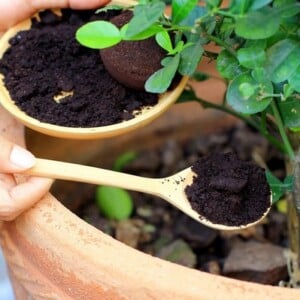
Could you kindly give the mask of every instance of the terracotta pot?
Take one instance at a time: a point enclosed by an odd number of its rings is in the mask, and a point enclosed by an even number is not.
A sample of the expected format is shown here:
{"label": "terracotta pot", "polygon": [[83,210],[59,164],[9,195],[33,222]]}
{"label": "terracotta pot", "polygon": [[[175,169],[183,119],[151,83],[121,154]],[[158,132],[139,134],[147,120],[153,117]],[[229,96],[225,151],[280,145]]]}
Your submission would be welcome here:
{"label": "terracotta pot", "polygon": [[[1,223],[1,241],[6,258],[17,299],[112,299],[203,299],[210,300],[215,299],[248,300],[259,299],[300,299],[300,291],[289,289],[262,285],[230,279],[194,270],[165,261],[140,252],[127,246],[89,225],[72,213],[50,194],[49,194],[31,209],[12,222]],[[134,149],[141,148],[141,141],[145,141],[143,147],[148,147],[147,142],[151,139],[155,145],[169,136],[176,136],[179,140],[191,135],[230,125],[234,120],[214,112],[203,112],[196,103],[176,105],[152,125],[118,139],[109,139],[104,141],[80,142],[81,151],[72,151],[71,160],[88,164],[96,158],[105,163],[104,159],[111,158],[126,148]],[[31,150],[41,156],[67,160],[70,149],[76,148],[78,141],[67,141],[48,137],[32,132],[27,133],[27,142]],[[56,146],[56,152],[51,154],[52,145]]]}
{"label": "terracotta pot", "polygon": [[[296,290],[244,282],[202,272],[168,262],[140,252],[127,246],[89,225],[69,211],[50,192],[39,203],[12,222],[0,222],[0,239],[5,255],[17,299],[45,299],[76,300],[101,299],[105,300],[124,299],[137,300],[158,299],[187,300],[191,299],[212,300],[224,299],[237,300],[267,300],[287,300],[300,299],[300,291]],[[127,149],[153,148],[170,136],[182,140],[197,133],[208,133],[222,127],[231,125],[235,120],[214,111],[203,111],[197,103],[185,103],[174,106],[158,119],[141,129],[114,139],[84,141],[62,140],[27,130],[26,139],[29,149],[41,157],[89,164],[94,161],[99,161],[103,167],[109,164],[118,154]],[[201,97],[214,101],[220,100],[224,91],[224,85],[215,79],[208,82],[195,84]],[[12,140],[23,144],[23,134],[17,123],[6,120],[0,107],[0,129]],[[213,64],[200,67],[214,73]]]}

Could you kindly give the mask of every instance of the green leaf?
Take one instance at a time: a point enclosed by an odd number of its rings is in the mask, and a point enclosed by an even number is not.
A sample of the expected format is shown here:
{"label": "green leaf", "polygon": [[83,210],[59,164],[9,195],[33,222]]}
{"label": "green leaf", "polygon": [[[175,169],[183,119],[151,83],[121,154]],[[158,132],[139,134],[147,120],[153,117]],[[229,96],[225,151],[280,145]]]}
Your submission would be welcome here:
{"label": "green leaf", "polygon": [[266,80],[267,76],[265,69],[261,67],[260,67],[253,69],[251,73],[251,76],[258,82],[262,82]]}
{"label": "green leaf", "polygon": [[292,192],[294,187],[294,181],[295,179],[293,175],[287,175],[283,182],[285,189],[288,192]]}
{"label": "green leaf", "polygon": [[291,18],[292,16],[296,16],[300,11],[300,4],[298,3],[296,7],[296,5],[292,7],[288,8],[285,9],[282,13],[282,17],[285,18]]}
{"label": "green leaf", "polygon": [[267,5],[271,2],[273,1],[271,0],[252,0],[251,7],[250,5],[249,10],[257,10]]}
{"label": "green leaf", "polygon": [[[192,88],[191,86],[190,89],[186,89],[182,92],[180,96],[176,102],[177,103],[182,103],[191,101],[195,101],[197,98],[197,97],[193,89]],[[203,103],[198,102],[201,104]]]}
{"label": "green leaf", "polygon": [[223,78],[232,79],[243,72],[244,72],[244,70],[240,65],[238,60],[230,53],[226,50],[222,50],[224,51],[221,51],[217,58],[216,64],[218,70]]}
{"label": "green leaf", "polygon": [[274,203],[278,201],[282,196],[284,193],[283,189],[282,188],[282,182],[269,171],[267,169],[266,173],[266,177],[269,185],[271,189],[272,197],[272,203]]}
{"label": "green leaf", "polygon": [[294,16],[299,13],[300,9],[300,5],[299,1],[297,4],[297,0],[291,0],[277,1],[275,0],[273,4],[273,6],[280,9],[282,16],[282,17],[287,18]]}
{"label": "green leaf", "polygon": [[300,103],[299,99],[293,98],[291,97],[284,101],[278,101],[278,108],[282,117],[284,125],[285,126],[289,128],[299,127],[300,125]]}
{"label": "green leaf", "polygon": [[132,161],[137,157],[137,153],[133,151],[129,151],[122,154],[118,157],[117,158],[114,163],[113,168],[116,171],[122,171],[127,164]]}
{"label": "green leaf", "polygon": [[100,211],[103,215],[109,219],[120,220],[129,218],[132,213],[133,209],[133,202],[131,197],[129,193],[123,189],[114,187],[106,186],[98,186],[96,192],[96,203]]}
{"label": "green leaf", "polygon": [[181,39],[176,45],[174,49],[168,54],[175,55],[176,53],[180,53],[181,52],[188,47],[192,45],[192,43],[186,44],[184,44],[184,43]]}
{"label": "green leaf", "polygon": [[230,1],[230,12],[234,14],[241,15],[248,11],[248,10],[251,5],[251,1],[253,0],[234,0]]}
{"label": "green leaf", "polygon": [[279,83],[284,81],[288,79],[296,70],[300,64],[300,42],[290,39],[285,39],[278,42],[271,47],[267,51],[267,56],[265,66],[265,68],[269,76],[274,83]]}
{"label": "green leaf", "polygon": [[156,41],[160,47],[161,47],[169,53],[172,53],[173,51],[173,47],[171,39],[169,33],[167,31],[164,31],[157,33],[155,36]]}
{"label": "green leaf", "polygon": [[180,62],[178,70],[181,75],[192,75],[196,70],[198,66],[200,60],[204,52],[204,50],[200,43],[199,42],[194,44],[193,44],[181,51],[180,56]]}
{"label": "green leaf", "polygon": [[247,14],[237,17],[236,22],[236,28],[235,30],[237,35],[247,39],[264,39],[274,35],[279,28],[280,24],[280,15],[279,10],[268,7],[256,11],[252,11]]}
{"label": "green leaf", "polygon": [[128,27],[125,34],[127,39],[128,38],[133,37],[149,28],[150,27],[163,15],[165,7],[165,3],[160,1],[156,2],[153,2],[145,4],[135,6],[134,11],[134,15],[128,24]]}
{"label": "green leaf", "polygon": [[257,85],[255,85],[251,83],[247,82],[240,83],[239,90],[241,94],[244,99],[248,99],[255,95],[257,89]]}
{"label": "green leaf", "polygon": [[293,4],[297,2],[299,0],[274,0],[273,2],[273,6],[276,7],[283,7],[287,5],[288,4]]}
{"label": "green leaf", "polygon": [[218,29],[223,36],[224,41],[226,40],[230,40],[233,34],[235,27],[235,23],[233,19],[229,18],[224,18],[222,22],[218,27]]}
{"label": "green leaf", "polygon": [[202,17],[208,13],[207,7],[195,6],[185,19],[180,22],[180,25],[185,26],[194,26],[194,25],[196,21],[197,20]]}
{"label": "green leaf", "polygon": [[213,7],[218,7],[220,5],[221,1],[222,0],[205,0],[206,3]]}
{"label": "green leaf", "polygon": [[289,84],[284,84],[283,87],[283,95],[285,99],[289,98],[294,93],[295,89]]}
{"label": "green leaf", "polygon": [[103,7],[98,9],[95,13],[98,14],[102,12],[107,12],[111,10],[123,10],[124,8],[124,6],[116,5],[107,5]]}
{"label": "green leaf", "polygon": [[192,79],[199,81],[204,81],[208,79],[209,78],[211,77],[207,74],[200,71],[196,71],[191,75]]}
{"label": "green leaf", "polygon": [[300,132],[300,127],[292,127],[294,128],[288,128],[293,132]]}
{"label": "green leaf", "polygon": [[[201,19],[201,26],[202,32],[205,32],[207,34],[213,34],[213,33],[215,29],[217,24],[216,19],[215,17],[209,15],[202,18]],[[204,39],[204,37],[200,37],[203,39]],[[205,36],[205,34],[202,35]]]}
{"label": "green leaf", "polygon": [[229,105],[234,109],[239,112],[246,114],[254,114],[260,112],[264,110],[268,107],[272,100],[272,98],[262,98],[263,94],[273,94],[273,88],[272,84],[268,81],[262,82],[258,82],[248,73],[244,73],[237,76],[230,84],[227,90],[226,98]]}
{"label": "green leaf", "polygon": [[267,169],[266,173],[266,177],[269,185],[271,189],[272,195],[272,203],[274,203],[278,201],[286,192],[291,191],[292,191],[293,187],[293,178],[295,178],[291,175],[288,175],[284,180],[283,182],[281,181],[276,177],[269,171]]}
{"label": "green leaf", "polygon": [[266,56],[264,51],[265,50],[254,47],[252,48],[242,48],[237,51],[237,57],[241,65],[247,68],[252,69],[262,66],[266,58]]}
{"label": "green leaf", "polygon": [[168,56],[164,58],[161,60],[161,64],[164,68],[165,67],[169,64],[172,63],[173,57],[174,56]]}
{"label": "green leaf", "polygon": [[299,65],[296,70],[292,73],[288,79],[289,84],[290,84],[293,89],[300,93],[300,65]]}
{"label": "green leaf", "polygon": [[79,43],[87,47],[95,49],[102,49],[107,48],[113,46],[117,44],[121,41],[121,35],[119,29],[113,24],[109,22],[105,21],[94,21],[86,24],[82,26],[77,30],[76,34],[76,38]]}
{"label": "green leaf", "polygon": [[198,2],[198,0],[173,0],[172,3],[172,17],[171,15],[172,23],[174,24],[178,24],[187,17],[197,4]]}
{"label": "green leaf", "polygon": [[127,37],[126,32],[128,28],[128,24],[124,24],[126,25],[122,26],[121,31],[120,29],[121,35],[123,40],[127,40],[134,41],[143,40],[151,37],[155,35],[159,32],[164,31],[164,28],[161,26],[157,24],[154,24],[145,30],[133,36],[129,37]]}
{"label": "green leaf", "polygon": [[170,85],[177,71],[179,64],[180,60],[180,56],[181,55],[177,54],[165,63],[163,68],[157,71],[148,78],[145,85],[145,90],[152,93],[162,93],[166,91]]}
{"label": "green leaf", "polygon": [[260,40],[246,40],[244,47],[245,48],[250,48],[261,49],[259,50],[265,49],[267,44],[267,40],[263,39],[258,39]]}

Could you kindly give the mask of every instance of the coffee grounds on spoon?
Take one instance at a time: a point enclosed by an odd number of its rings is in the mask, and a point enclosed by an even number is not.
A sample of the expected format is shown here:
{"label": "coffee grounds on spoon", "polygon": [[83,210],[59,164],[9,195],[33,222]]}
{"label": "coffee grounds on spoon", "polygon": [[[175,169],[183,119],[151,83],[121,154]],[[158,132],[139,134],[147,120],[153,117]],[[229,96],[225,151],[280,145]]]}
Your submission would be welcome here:
{"label": "coffee grounds on spoon", "polygon": [[250,162],[241,161],[232,153],[220,154],[214,154],[201,158],[193,165],[192,169],[195,174],[192,184],[186,187],[185,192],[192,208],[205,218],[216,224],[221,224],[229,226],[239,226],[258,221],[270,206],[270,189],[267,182],[264,169]]}

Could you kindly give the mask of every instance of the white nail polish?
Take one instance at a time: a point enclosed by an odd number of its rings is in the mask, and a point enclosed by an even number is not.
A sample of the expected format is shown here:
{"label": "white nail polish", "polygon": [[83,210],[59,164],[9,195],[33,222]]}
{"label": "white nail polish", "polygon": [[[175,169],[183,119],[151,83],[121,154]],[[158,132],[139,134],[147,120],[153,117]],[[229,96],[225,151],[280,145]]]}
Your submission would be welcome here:
{"label": "white nail polish", "polygon": [[19,147],[21,146],[14,145],[12,150],[11,152],[10,159],[11,163],[15,165],[17,167],[22,169],[26,169],[31,167],[35,164],[36,160],[34,156],[28,151],[26,149]]}

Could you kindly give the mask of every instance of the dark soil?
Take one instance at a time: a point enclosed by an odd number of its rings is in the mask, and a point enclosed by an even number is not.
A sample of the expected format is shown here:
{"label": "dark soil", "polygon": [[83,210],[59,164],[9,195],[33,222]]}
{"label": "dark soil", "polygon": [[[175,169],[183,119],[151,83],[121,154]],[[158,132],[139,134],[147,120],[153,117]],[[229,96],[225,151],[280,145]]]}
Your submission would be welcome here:
{"label": "dark soil", "polygon": [[[101,57],[106,68],[114,78],[126,86],[137,90],[144,91],[144,86],[146,81],[153,73],[161,68],[161,60],[166,56],[166,52],[157,44],[154,38],[149,38],[141,41],[124,41],[112,47],[100,51]],[[120,28],[127,23],[131,19],[133,15],[131,11],[126,11],[121,14],[111,19],[110,21]]]}
{"label": "dark soil", "polygon": [[185,189],[187,197],[191,204],[192,208],[202,216],[214,223],[232,226],[237,226],[244,225],[259,220],[270,206],[270,190],[266,178],[264,170],[255,164],[238,159],[236,155],[232,153],[216,153],[201,158],[193,165],[192,169],[196,175],[193,179],[193,183]]}
{"label": "dark soil", "polygon": [[[277,210],[277,206],[273,206],[271,211],[262,223],[243,230],[228,232],[214,230],[203,225],[187,216],[162,199],[147,194],[136,192],[130,192],[134,202],[134,211],[130,219],[118,222],[104,218],[95,203],[96,186],[87,184],[59,181],[54,186],[52,192],[69,208],[83,219],[97,228],[130,246],[152,255],[203,271],[250,281],[277,285],[279,281],[287,279],[287,271],[284,257],[281,252],[281,264],[277,263],[280,253],[268,250],[271,246],[281,250],[287,247],[287,233],[286,214]],[[173,139],[168,139],[159,147],[153,150],[147,150],[139,151],[136,158],[125,166],[122,171],[142,176],[162,178],[171,175],[196,163],[199,158],[206,156],[213,152],[220,153],[235,152],[239,160],[257,162],[262,166],[266,165],[271,172],[282,180],[285,176],[285,169],[282,155],[269,145],[265,139],[245,126],[238,126],[228,130],[206,136],[202,135],[180,143]],[[112,165],[107,165],[103,159],[93,165],[112,169]],[[262,248],[267,246],[266,257],[261,258]],[[237,258],[230,259],[235,252],[241,255]],[[127,148],[124,152],[131,151],[135,149]],[[233,259],[236,265],[230,266]],[[276,265],[270,267],[270,261]]]}
{"label": "dark soil", "polygon": [[[119,83],[108,74],[101,60],[98,50],[89,49],[80,45],[75,39],[75,33],[78,27],[90,20],[99,19],[109,19],[115,16],[108,13],[95,15],[93,11],[77,11],[63,10],[63,16],[59,17],[48,11],[42,13],[40,22],[34,21],[31,30],[19,32],[10,42],[11,46],[0,61],[0,72],[5,75],[5,84],[12,98],[19,107],[29,115],[41,121],[58,125],[72,127],[94,127],[115,124],[134,117],[134,111],[139,110],[143,107],[156,104],[158,99],[157,95],[143,92],[138,92],[125,87]],[[53,100],[59,95],[63,96],[59,103]]]}

